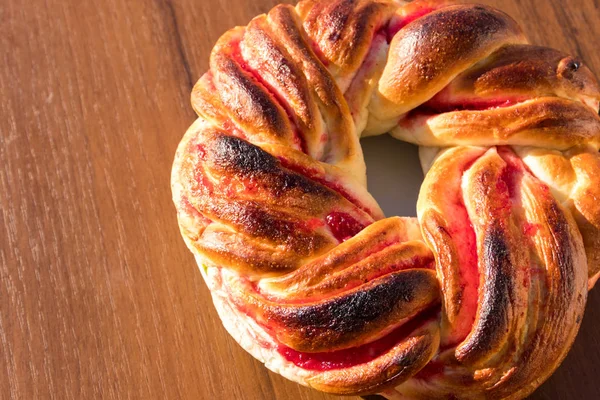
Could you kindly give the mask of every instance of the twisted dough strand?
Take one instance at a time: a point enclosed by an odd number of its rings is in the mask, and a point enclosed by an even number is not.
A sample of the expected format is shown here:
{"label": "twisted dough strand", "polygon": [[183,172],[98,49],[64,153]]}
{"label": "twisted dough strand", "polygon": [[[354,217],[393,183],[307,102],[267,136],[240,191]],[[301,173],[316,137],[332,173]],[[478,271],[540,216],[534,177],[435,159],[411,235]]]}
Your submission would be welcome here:
{"label": "twisted dough strand", "polygon": [[[182,235],[197,259],[226,329],[251,354],[285,377],[321,390],[344,394],[385,393],[388,397],[429,398],[523,398],[555,371],[573,342],[581,320],[587,294],[600,272],[600,187],[600,148],[599,87],[593,75],[580,61],[552,49],[529,45],[513,19],[489,7],[430,0],[408,3],[383,0],[304,0],[296,6],[281,5],[222,36],[212,51],[210,69],[193,88],[192,104],[199,116],[178,147],[172,175],[172,188]],[[366,188],[365,168],[359,137],[387,133],[422,147],[422,163],[428,171],[417,204],[418,218],[386,218]]]}

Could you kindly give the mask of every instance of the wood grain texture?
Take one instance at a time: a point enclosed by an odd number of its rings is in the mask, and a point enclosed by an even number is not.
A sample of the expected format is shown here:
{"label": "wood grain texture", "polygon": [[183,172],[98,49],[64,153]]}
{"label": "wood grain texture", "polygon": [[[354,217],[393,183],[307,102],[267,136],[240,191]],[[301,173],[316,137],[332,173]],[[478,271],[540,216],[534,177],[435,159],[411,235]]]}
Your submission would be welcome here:
{"label": "wood grain texture", "polygon": [[[143,0],[117,1],[3,0],[0,4],[0,162],[0,399],[334,399],[284,380],[247,355],[223,330],[192,256],[180,239],[168,181],[175,147],[194,116],[188,98],[193,83],[207,67],[209,52],[217,38],[230,27],[246,24],[252,17],[269,9],[280,0]],[[596,0],[482,0],[503,9],[520,21],[533,43],[548,45],[582,56],[591,69],[599,73],[600,2]],[[590,295],[587,312],[577,342],[561,368],[531,398],[535,399],[592,399],[600,390],[600,288]]]}

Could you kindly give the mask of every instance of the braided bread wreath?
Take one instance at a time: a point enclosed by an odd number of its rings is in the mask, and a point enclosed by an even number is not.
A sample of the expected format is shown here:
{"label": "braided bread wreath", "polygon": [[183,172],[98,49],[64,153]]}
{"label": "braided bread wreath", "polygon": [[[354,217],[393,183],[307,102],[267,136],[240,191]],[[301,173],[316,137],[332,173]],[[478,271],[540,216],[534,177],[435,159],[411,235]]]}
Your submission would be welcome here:
{"label": "braided bread wreath", "polygon": [[[579,328],[587,296],[600,270],[600,91],[595,77],[581,62],[558,51],[528,44],[516,22],[500,11],[485,6],[426,0],[409,3],[380,0],[304,0],[295,7],[282,5],[222,35],[211,54],[210,69],[193,88],[192,103],[199,116],[179,144],[172,173],[172,188],[182,235],[197,260],[225,328],[246,351],[284,377],[322,391],[341,394],[381,393],[390,398],[426,399],[441,398],[524,398],[546,379],[565,357]],[[366,187],[365,165],[358,138],[385,133],[419,146],[426,175],[418,197],[417,218],[385,217]]]}

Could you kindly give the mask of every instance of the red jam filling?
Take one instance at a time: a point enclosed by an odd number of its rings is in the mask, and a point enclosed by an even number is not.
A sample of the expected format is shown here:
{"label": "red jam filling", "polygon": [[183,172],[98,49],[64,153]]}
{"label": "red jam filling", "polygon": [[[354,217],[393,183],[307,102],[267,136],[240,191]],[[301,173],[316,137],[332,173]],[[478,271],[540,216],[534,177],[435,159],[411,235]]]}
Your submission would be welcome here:
{"label": "red jam filling", "polygon": [[364,225],[360,223],[354,218],[348,214],[340,212],[331,212],[326,218],[327,224],[335,238],[339,241],[342,242],[351,238],[364,229]]}
{"label": "red jam filling", "polygon": [[[443,348],[451,347],[461,342],[466,338],[472,327],[476,317],[478,296],[479,278],[477,247],[476,235],[462,197],[460,190],[457,190],[453,200],[452,217],[449,221],[448,229],[451,236],[456,247],[458,262],[460,266],[460,271],[459,280],[462,291],[462,300],[459,313],[452,329],[441,344]],[[475,161],[475,158],[462,166],[463,173],[469,169]]]}
{"label": "red jam filling", "polygon": [[531,222],[526,222],[523,227],[523,234],[530,237],[535,235],[540,229],[540,228],[539,224],[529,223]]}
{"label": "red jam filling", "polygon": [[206,150],[204,144],[200,143],[196,143],[198,144],[192,145],[192,153],[195,153],[198,157],[199,159],[204,161],[206,157]]}
{"label": "red jam filling", "polygon": [[[471,328],[475,319],[477,308],[479,281],[477,241],[473,227],[461,196],[457,194],[455,201],[455,216],[452,221],[451,232],[456,244],[459,262],[461,266],[460,281],[463,291],[462,301],[459,320],[455,323],[454,327],[442,345],[447,348],[456,345],[465,339]],[[507,164],[496,184],[497,211],[503,214],[500,218],[508,218],[516,195],[518,179],[525,169],[516,161],[516,156],[509,147],[497,146],[498,152]],[[463,167],[463,171],[468,170],[473,163],[469,163]]]}
{"label": "red jam filling", "polygon": [[297,366],[307,370],[320,371],[326,371],[351,367],[369,362],[381,356],[406,339],[418,328],[437,317],[439,310],[438,306],[428,310],[397,328],[385,336],[375,341],[357,347],[330,352],[316,353],[312,353],[300,352],[283,345],[279,346],[278,351],[287,361],[291,362]]}
{"label": "red jam filling", "polygon": [[457,239],[454,241],[457,247],[457,255],[461,266],[460,275],[460,280],[463,290],[462,303],[460,315],[462,317],[446,340],[445,345],[454,345],[465,339],[469,332],[475,320],[477,309],[479,278],[477,249],[475,233],[474,229],[468,216],[467,211],[461,200],[456,209],[457,219],[465,222],[455,223],[452,232],[452,236]]}

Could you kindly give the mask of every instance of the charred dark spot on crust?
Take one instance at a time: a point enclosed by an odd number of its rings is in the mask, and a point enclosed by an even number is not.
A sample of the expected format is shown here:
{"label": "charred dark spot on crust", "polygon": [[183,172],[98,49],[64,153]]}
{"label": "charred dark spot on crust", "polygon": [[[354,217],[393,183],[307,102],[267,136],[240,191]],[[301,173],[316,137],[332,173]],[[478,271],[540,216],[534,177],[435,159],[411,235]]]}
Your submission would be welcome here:
{"label": "charred dark spot on crust", "polygon": [[479,307],[479,314],[474,326],[474,333],[473,340],[464,347],[458,356],[459,360],[467,362],[472,358],[476,359],[493,350],[505,334],[509,324],[509,306],[513,299],[511,295],[514,284],[512,277],[513,273],[510,252],[503,230],[500,226],[495,225],[487,229],[483,243],[483,256],[482,261],[484,265],[485,283],[482,289],[484,293],[483,302]]}
{"label": "charred dark spot on crust", "polygon": [[209,160],[214,168],[236,175],[243,179],[254,179],[259,181],[276,196],[281,196],[293,190],[297,190],[304,194],[308,194],[326,199],[337,197],[334,192],[322,185],[300,174],[284,169],[276,158],[260,148],[240,138],[224,135],[218,135],[211,143],[209,154]]}
{"label": "charred dark spot on crust", "polygon": [[368,287],[318,304],[295,307],[276,306],[270,309],[267,316],[269,320],[296,332],[300,340],[315,348],[332,346],[354,338],[359,334],[364,334],[377,327],[393,314],[410,303],[427,294],[428,296],[438,291],[430,286],[436,283],[429,271],[416,270],[409,270],[376,279],[370,283]]}
{"label": "charred dark spot on crust", "polygon": [[[439,308],[434,306],[424,311],[418,316],[403,324],[377,340],[354,347],[334,351],[316,352],[300,352],[283,345],[279,346],[278,351],[287,360],[304,369],[315,371],[330,371],[339,377],[328,376],[329,382],[334,382],[339,379],[345,382],[352,381],[352,386],[343,394],[377,392],[385,386],[392,384],[399,378],[412,376],[428,362],[433,354],[435,343],[434,333],[437,329],[432,329],[431,323],[439,318]],[[352,372],[349,368],[370,362],[369,369]],[[348,372],[356,379],[348,379]]]}
{"label": "charred dark spot on crust", "polygon": [[263,205],[252,201],[236,200],[238,201],[221,201],[210,203],[210,209],[211,213],[237,227],[240,231],[252,236],[266,239],[272,242],[289,246],[288,251],[292,251],[301,256],[313,254],[328,243],[324,237],[305,228],[301,221],[294,220],[293,216],[267,208]]}
{"label": "charred dark spot on crust", "polygon": [[[276,251],[289,253],[291,257],[304,257],[317,254],[335,242],[329,234],[318,229],[323,213],[332,202],[341,200],[341,196],[325,186],[301,174],[290,170],[281,165],[279,160],[261,148],[241,138],[227,135],[221,131],[205,131],[200,143],[195,143],[195,149],[203,154],[201,168],[194,168],[193,181],[193,194],[196,208],[211,219],[233,227],[238,232],[253,238],[259,238],[262,246],[280,246]],[[232,244],[231,255],[244,252]],[[260,251],[260,257],[269,258],[268,251]],[[256,269],[263,269],[255,259]],[[218,180],[219,184],[212,184],[213,180]]]}
{"label": "charred dark spot on crust", "polygon": [[212,162],[227,170],[232,170],[245,175],[261,173],[272,173],[276,172],[278,163],[277,159],[257,146],[246,141],[232,136],[220,135],[212,143],[210,155]]}
{"label": "charred dark spot on crust", "polygon": [[312,330],[327,329],[342,333],[358,332],[368,323],[392,312],[399,302],[408,303],[414,299],[414,291],[418,284],[416,280],[406,280],[397,274],[384,279],[377,285],[367,290],[361,290],[333,300],[324,304],[306,306],[290,310],[279,317],[282,323],[292,328],[307,327]]}
{"label": "charred dark spot on crust", "polygon": [[274,194],[278,196],[286,192],[296,189],[303,193],[321,197],[325,199],[331,199],[337,196],[332,191],[321,185],[301,175],[293,173],[285,173],[281,174],[278,174],[277,178],[273,179],[272,183],[273,183]]}
{"label": "charred dark spot on crust", "polygon": [[[512,286],[512,266],[510,258],[510,252],[506,242],[502,228],[496,227],[492,227],[488,232],[483,244],[484,250],[484,261],[486,264],[486,271],[489,278],[496,278],[487,280],[493,287],[492,293],[499,294],[492,299],[492,308],[496,309],[500,309],[506,305],[511,299],[507,296]],[[500,326],[502,321],[496,320],[495,326]]]}
{"label": "charred dark spot on crust", "polygon": [[294,238],[298,227],[294,222],[285,220],[283,215],[276,216],[273,212],[269,212],[257,205],[247,201],[239,202],[231,202],[221,208],[220,215],[239,226],[242,226],[246,232],[255,236],[267,237],[272,240],[280,242],[288,242]]}

